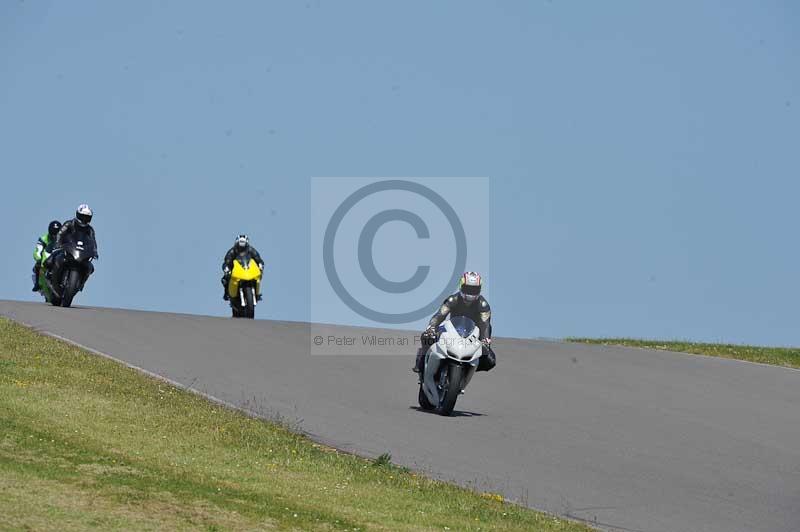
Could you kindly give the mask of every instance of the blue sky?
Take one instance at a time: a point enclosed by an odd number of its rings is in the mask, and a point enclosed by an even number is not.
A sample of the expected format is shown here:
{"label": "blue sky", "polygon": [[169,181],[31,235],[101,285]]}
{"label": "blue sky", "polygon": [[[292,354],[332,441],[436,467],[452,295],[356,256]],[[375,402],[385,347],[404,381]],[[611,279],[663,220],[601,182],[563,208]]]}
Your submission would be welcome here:
{"label": "blue sky", "polygon": [[259,308],[260,318],[309,319],[309,205],[311,176],[490,176],[491,195],[474,201],[491,212],[491,275],[487,287],[499,336],[618,335],[800,345],[797,226],[800,122],[800,10],[794,2],[434,2],[49,2],[31,0],[0,3],[0,163],[8,227],[2,236],[6,258],[0,265],[0,298],[33,299],[28,280],[33,243],[51,218],[67,218],[81,201],[94,207],[101,258],[80,304],[226,315],[217,278],[221,256],[239,231],[248,232],[268,263],[268,303]]}

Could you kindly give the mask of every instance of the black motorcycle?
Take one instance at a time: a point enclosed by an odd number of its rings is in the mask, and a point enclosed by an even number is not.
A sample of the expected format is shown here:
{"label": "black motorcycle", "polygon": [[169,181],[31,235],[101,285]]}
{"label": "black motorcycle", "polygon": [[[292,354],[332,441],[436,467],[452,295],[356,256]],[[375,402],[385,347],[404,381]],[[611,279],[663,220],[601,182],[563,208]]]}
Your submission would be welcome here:
{"label": "black motorcycle", "polygon": [[47,280],[51,293],[50,303],[55,306],[70,307],[76,294],[83,289],[85,283],[94,270],[92,261],[97,258],[97,249],[95,240],[91,235],[85,232],[78,232],[69,236],[63,241],[60,249],[54,251],[50,258],[50,262]]}

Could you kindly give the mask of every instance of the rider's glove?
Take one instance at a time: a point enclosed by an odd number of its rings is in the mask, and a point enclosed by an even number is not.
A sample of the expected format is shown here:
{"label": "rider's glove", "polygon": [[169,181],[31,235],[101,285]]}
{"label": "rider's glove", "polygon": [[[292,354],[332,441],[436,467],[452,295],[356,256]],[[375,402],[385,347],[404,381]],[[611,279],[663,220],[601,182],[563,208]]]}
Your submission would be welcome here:
{"label": "rider's glove", "polygon": [[422,333],[421,338],[423,345],[434,345],[436,337],[436,332],[434,326],[430,326]]}

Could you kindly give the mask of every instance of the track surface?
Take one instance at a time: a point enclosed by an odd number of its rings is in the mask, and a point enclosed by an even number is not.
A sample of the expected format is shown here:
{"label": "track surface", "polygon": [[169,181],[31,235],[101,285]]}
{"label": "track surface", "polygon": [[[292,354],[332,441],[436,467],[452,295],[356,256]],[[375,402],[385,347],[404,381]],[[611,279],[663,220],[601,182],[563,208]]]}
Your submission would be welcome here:
{"label": "track surface", "polygon": [[395,462],[483,490],[499,491],[530,506],[593,522],[607,530],[667,532],[800,531],[800,372],[728,360],[633,349],[577,345],[528,340],[497,340],[498,366],[491,374],[478,374],[456,407],[459,415],[448,419],[418,411],[411,356],[310,356],[310,325],[290,322],[251,321],[109,309],[57,309],[40,304],[0,301],[0,314],[76,342],[174,380],[228,402],[295,421],[312,437],[343,449],[373,456],[390,451]]}

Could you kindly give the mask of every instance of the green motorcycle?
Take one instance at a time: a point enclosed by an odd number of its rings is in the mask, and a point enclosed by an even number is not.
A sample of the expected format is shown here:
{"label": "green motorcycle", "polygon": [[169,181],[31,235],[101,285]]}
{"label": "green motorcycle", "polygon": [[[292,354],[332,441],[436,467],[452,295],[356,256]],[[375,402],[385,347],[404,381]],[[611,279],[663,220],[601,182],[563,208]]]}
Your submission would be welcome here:
{"label": "green motorcycle", "polygon": [[61,306],[61,299],[52,292],[47,281],[46,276],[47,270],[45,266],[45,262],[51,253],[44,249],[41,253],[41,259],[39,263],[40,266],[38,272],[38,282],[39,292],[44,298],[47,303],[50,303],[55,306]]}

